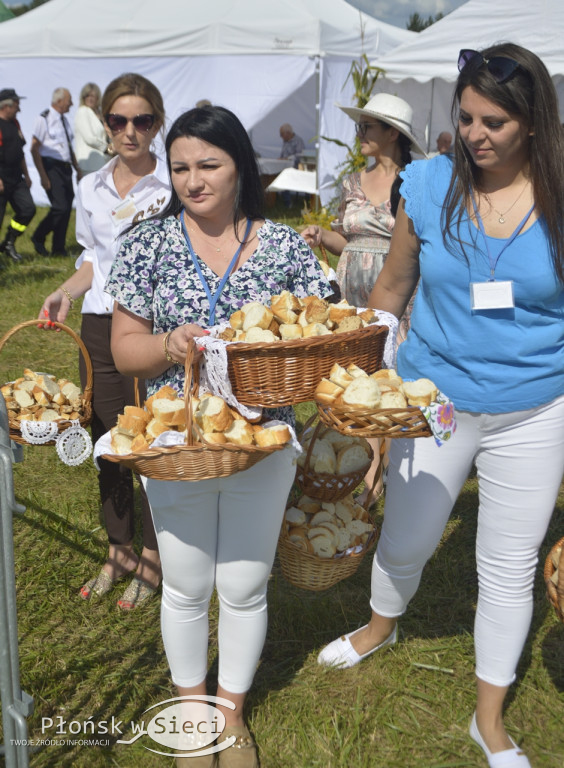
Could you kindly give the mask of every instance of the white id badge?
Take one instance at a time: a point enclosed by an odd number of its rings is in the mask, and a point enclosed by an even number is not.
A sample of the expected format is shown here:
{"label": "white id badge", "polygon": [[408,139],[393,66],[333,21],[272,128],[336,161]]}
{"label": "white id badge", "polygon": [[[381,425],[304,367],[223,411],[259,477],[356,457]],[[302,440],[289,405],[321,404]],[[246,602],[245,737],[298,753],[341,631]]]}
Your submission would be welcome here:
{"label": "white id badge", "polygon": [[513,286],[513,281],[490,281],[486,282],[474,282],[470,283],[470,292],[471,310],[504,309],[514,307]]}
{"label": "white id badge", "polygon": [[114,226],[122,225],[123,221],[127,219],[131,219],[137,211],[136,207],[133,201],[130,197],[127,197],[111,209],[111,216]]}

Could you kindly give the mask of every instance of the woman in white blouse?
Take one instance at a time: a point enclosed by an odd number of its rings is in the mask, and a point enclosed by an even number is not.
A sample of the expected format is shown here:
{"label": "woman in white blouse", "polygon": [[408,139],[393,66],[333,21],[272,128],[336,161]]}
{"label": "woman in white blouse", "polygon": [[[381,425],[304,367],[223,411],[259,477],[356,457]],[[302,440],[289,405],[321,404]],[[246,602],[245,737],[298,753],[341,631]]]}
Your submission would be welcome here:
{"label": "woman in white blouse", "polygon": [[[133,378],[121,375],[116,368],[110,349],[113,298],[104,291],[105,282],[126,230],[139,220],[153,216],[165,207],[170,197],[170,184],[166,164],[151,151],[152,142],[164,124],[164,108],[161,93],[150,81],[138,74],[124,74],[112,81],[105,90],[102,101],[105,129],[113,144],[115,157],[95,173],[90,174],[80,182],[77,192],[76,239],[84,249],[77,261],[75,273],[45,299],[39,316],[48,328],[52,321],[64,322],[74,301],[83,295],[81,337],[90,355],[93,371],[93,416],[91,428],[94,441],[116,424],[118,414],[134,402]],[[118,603],[122,610],[133,609],[155,592],[161,579],[160,561],[151,513],[144,490],[141,494],[143,522],[143,547],[140,556],[134,550],[134,497],[131,471],[100,459],[99,485],[103,515],[109,543],[108,557],[100,572],[85,583],[79,593],[86,599],[107,594],[118,579],[135,574]],[[144,381],[140,381],[141,397],[144,397]],[[81,369],[81,378],[84,387],[85,371]]]}
{"label": "woman in white blouse", "polygon": [[83,174],[91,173],[102,167],[110,157],[108,150],[108,137],[103,124],[100,106],[101,98],[100,88],[94,83],[86,83],[80,93],[80,105],[77,111],[74,124],[75,144],[75,154],[79,166]]}

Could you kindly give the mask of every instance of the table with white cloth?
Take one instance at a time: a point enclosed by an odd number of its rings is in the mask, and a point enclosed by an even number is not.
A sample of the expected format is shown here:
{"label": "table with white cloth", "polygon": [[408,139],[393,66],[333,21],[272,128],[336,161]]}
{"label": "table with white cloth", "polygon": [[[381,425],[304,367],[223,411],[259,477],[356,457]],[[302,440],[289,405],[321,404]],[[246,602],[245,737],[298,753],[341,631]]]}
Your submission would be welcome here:
{"label": "table with white cloth", "polygon": [[[268,187],[284,169],[288,169],[292,167],[294,161],[287,159],[258,157],[257,160],[263,188],[266,192]],[[266,199],[267,207],[273,207],[277,195],[273,192],[266,194]]]}

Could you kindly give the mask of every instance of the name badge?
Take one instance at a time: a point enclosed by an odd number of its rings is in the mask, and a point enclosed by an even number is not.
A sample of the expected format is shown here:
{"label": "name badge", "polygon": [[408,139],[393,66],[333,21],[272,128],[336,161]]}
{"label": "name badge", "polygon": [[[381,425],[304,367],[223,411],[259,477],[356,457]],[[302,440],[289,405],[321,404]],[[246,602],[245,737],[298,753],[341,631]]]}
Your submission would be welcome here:
{"label": "name badge", "polygon": [[505,309],[514,307],[513,286],[513,281],[490,281],[486,282],[476,282],[470,283],[470,292],[471,310]]}
{"label": "name badge", "polygon": [[133,201],[129,196],[111,209],[111,217],[115,226],[121,225],[124,220],[132,218],[137,211],[136,207]]}

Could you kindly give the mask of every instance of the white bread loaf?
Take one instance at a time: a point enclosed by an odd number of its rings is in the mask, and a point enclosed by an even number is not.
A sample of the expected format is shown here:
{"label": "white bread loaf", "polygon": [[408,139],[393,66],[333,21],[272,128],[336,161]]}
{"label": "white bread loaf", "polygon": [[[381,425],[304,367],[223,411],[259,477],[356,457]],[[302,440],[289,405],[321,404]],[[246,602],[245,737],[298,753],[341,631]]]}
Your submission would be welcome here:
{"label": "white bread loaf", "polygon": [[36,401],[32,395],[24,390],[15,389],[13,395],[16,402],[20,408],[28,408],[34,405]]}
{"label": "white bread loaf", "polygon": [[228,429],[233,421],[233,417],[229,408],[223,399],[217,396],[212,396],[201,399],[198,409],[195,411],[195,417],[198,425],[203,432],[223,432]]}
{"label": "white bread loaf", "polygon": [[141,433],[135,436],[132,441],[131,446],[131,451],[133,452],[140,451],[144,450],[150,446],[144,434]]}
{"label": "white bread loaf", "polygon": [[229,318],[229,322],[233,330],[238,331],[242,330],[243,326],[244,317],[244,313],[240,310],[236,310]]}
{"label": "white bread loaf", "polygon": [[337,333],[341,333],[353,331],[358,330],[363,327],[363,320],[357,315],[356,315],[343,318],[341,322],[339,322],[335,331]]}
{"label": "white bread loaf", "polygon": [[380,391],[377,381],[366,376],[362,376],[355,379],[345,390],[341,398],[343,403],[354,408],[378,408],[380,401]]}
{"label": "white bread loaf", "polygon": [[296,504],[299,508],[303,510],[307,514],[314,514],[321,509],[321,502],[309,496],[304,494],[298,500]]}
{"label": "white bread loaf", "polygon": [[303,526],[306,522],[306,516],[305,512],[301,509],[294,506],[287,509],[285,515],[286,520],[290,526]]}
{"label": "white bread loaf", "polygon": [[310,466],[313,471],[317,473],[326,473],[335,474],[336,470],[336,458],[335,453],[331,444],[322,439],[314,442],[310,456]]}
{"label": "white bread loaf", "polygon": [[359,445],[354,445],[341,449],[337,455],[336,470],[338,474],[347,474],[369,466],[369,459],[364,449]]}
{"label": "white bread loaf", "polygon": [[329,319],[338,325],[345,317],[354,316],[356,315],[356,307],[349,305],[345,298],[338,303],[329,305]]}
{"label": "white bread loaf", "polygon": [[330,371],[329,376],[330,380],[344,389],[352,382],[354,377],[349,374],[346,369],[337,363],[334,363]]}
{"label": "white bread loaf", "polygon": [[288,291],[284,291],[279,295],[274,295],[271,299],[271,309],[275,317],[280,323],[287,324],[296,324],[301,308],[299,299]]}
{"label": "white bread loaf", "polygon": [[175,400],[179,397],[177,392],[171,386],[165,385],[155,393],[146,400],[144,405],[150,415],[154,415],[152,405],[155,400],[162,399]]}
{"label": "white bread loaf", "polygon": [[203,437],[204,441],[209,443],[216,444],[224,444],[228,442],[227,438],[223,432],[204,432]]}
{"label": "white bread loaf", "polygon": [[145,432],[147,439],[152,441],[156,438],[161,434],[169,429],[169,427],[157,418],[153,417],[147,424]]}
{"label": "white bread loaf", "polygon": [[254,302],[243,307],[242,310],[244,317],[242,329],[246,333],[251,328],[256,327],[264,329],[268,328],[273,318],[273,314],[270,309],[259,303]]}
{"label": "white bread loaf", "polygon": [[323,323],[319,322],[314,322],[303,326],[303,337],[306,338],[321,336],[331,334],[331,332]]}
{"label": "white bread loaf", "polygon": [[113,453],[120,455],[125,455],[131,453],[131,447],[133,440],[133,438],[118,431],[117,426],[111,428],[110,432],[111,436],[111,446]]}
{"label": "white bread loaf", "polygon": [[329,405],[335,403],[338,398],[344,393],[345,389],[332,381],[323,377],[315,389],[315,398],[321,402]]}
{"label": "white bread loaf", "polygon": [[161,398],[153,401],[152,406],[153,416],[168,427],[176,427],[182,429],[186,427],[185,403],[183,399],[178,398],[174,400],[170,400],[166,398]]}
{"label": "white bread loaf", "polygon": [[254,440],[259,447],[267,447],[275,445],[282,445],[286,443],[291,439],[291,435],[289,426],[280,424],[282,425],[274,425],[270,427],[264,428],[254,431]]}
{"label": "white bread loaf", "polygon": [[251,445],[254,441],[254,432],[252,427],[246,420],[238,419],[232,422],[228,429],[223,432],[227,442],[242,445]]}
{"label": "white bread loaf", "polygon": [[302,338],[303,334],[302,326],[295,324],[286,324],[284,323],[279,326],[279,330],[281,339],[286,341],[291,340]]}
{"label": "white bread loaf", "polygon": [[134,406],[125,406],[124,413],[118,415],[117,426],[119,431],[132,437],[143,434],[150,418],[148,412],[141,408]]}
{"label": "white bread loaf", "polygon": [[254,326],[245,331],[245,343],[269,343],[277,341],[277,338],[271,330],[265,329],[258,326]]}
{"label": "white bread loaf", "polygon": [[409,382],[403,382],[402,389],[409,405],[424,406],[430,405],[436,398],[438,394],[438,390],[435,384],[427,378],[420,378],[415,381]]}
{"label": "white bread loaf", "polygon": [[311,298],[304,310],[306,324],[318,323],[323,324],[329,319],[329,311],[330,305],[326,300],[316,297],[311,297]]}
{"label": "white bread loaf", "polygon": [[380,408],[391,408],[395,409],[400,408],[404,408],[408,405],[405,396],[399,391],[389,390],[391,391],[385,391],[381,393]]}
{"label": "white bread loaf", "polygon": [[346,368],[346,370],[353,378],[366,377],[367,373],[361,368],[355,364],[349,364]]}

